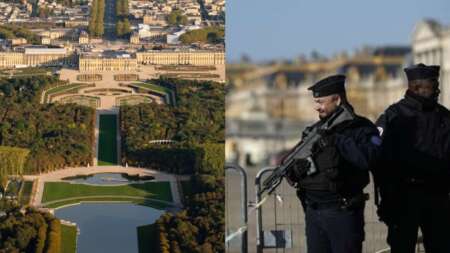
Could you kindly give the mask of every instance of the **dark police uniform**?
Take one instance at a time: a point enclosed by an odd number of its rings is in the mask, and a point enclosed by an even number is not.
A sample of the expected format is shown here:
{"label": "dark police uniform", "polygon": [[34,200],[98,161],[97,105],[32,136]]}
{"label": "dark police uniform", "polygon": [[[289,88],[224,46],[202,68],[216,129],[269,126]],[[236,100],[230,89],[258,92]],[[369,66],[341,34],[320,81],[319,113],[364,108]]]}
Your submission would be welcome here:
{"label": "dark police uniform", "polygon": [[[374,172],[378,191],[381,196],[381,202],[377,203],[380,219],[388,225],[388,236],[387,240],[391,247],[391,253],[414,253],[417,240],[418,228],[421,228],[426,252],[437,253],[450,253],[450,238],[448,234],[450,227],[450,202],[449,198],[450,176],[450,112],[445,108],[437,103],[435,99],[425,98],[408,90],[403,99],[389,107],[379,118],[376,123],[379,128],[382,139],[382,156]],[[421,79],[433,78],[438,79],[440,69],[436,66],[426,66],[422,64],[405,69],[409,81]]]}
{"label": "dark police uniform", "polygon": [[[318,170],[316,173],[300,178],[290,177],[298,182],[298,194],[305,210],[306,232],[308,253],[358,253],[362,251],[362,243],[364,239],[364,209],[366,197],[362,190],[369,182],[369,165],[376,156],[378,147],[381,143],[376,126],[367,119],[353,114],[353,119],[341,123],[324,133],[322,138],[313,148],[313,159]],[[345,76],[337,75],[321,80],[309,89],[313,91],[313,96],[318,97],[345,92],[344,86]],[[319,127],[327,119],[323,119],[304,131],[303,138],[310,132],[312,128]],[[353,113],[351,106],[346,104],[350,109]]]}

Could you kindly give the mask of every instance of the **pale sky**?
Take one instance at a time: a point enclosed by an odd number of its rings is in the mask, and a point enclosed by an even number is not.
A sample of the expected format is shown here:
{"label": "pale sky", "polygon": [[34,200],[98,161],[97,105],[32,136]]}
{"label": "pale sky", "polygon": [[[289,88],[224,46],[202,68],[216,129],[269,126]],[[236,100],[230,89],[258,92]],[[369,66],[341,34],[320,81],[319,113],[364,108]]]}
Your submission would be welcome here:
{"label": "pale sky", "polygon": [[318,0],[227,0],[226,33],[226,48],[228,61],[235,61],[240,59],[243,54],[249,55],[251,59],[256,61],[278,59],[293,59],[301,54],[310,55],[311,51],[315,50],[328,56],[343,50],[352,51],[365,45],[373,46],[390,45],[409,45],[414,25],[419,21],[425,18],[432,18],[445,25],[450,25],[450,0],[379,0],[375,1],[353,0],[332,1]]}

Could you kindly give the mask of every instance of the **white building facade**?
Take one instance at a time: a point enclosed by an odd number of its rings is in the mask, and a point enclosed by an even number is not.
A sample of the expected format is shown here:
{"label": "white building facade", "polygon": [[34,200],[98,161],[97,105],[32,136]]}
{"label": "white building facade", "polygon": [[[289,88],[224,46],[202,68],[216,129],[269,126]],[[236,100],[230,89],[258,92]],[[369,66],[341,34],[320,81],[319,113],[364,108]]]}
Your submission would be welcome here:
{"label": "white building facade", "polygon": [[450,107],[450,26],[445,26],[433,20],[424,20],[417,24],[413,33],[412,40],[413,60],[415,64],[419,63],[423,63],[427,65],[441,65],[440,82],[440,90],[441,88],[440,102],[449,109]]}

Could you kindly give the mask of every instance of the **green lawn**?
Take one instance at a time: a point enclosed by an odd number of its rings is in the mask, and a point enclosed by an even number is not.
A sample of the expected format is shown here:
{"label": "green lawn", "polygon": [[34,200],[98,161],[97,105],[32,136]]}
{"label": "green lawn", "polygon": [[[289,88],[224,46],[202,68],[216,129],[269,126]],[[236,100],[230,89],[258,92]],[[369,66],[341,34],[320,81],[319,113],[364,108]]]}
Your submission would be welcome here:
{"label": "green lawn", "polygon": [[[102,196],[106,195],[109,196],[113,195],[114,200],[124,200],[115,198],[116,197],[122,197],[126,198],[126,196],[148,198],[172,202],[172,196],[169,182],[150,182],[139,184],[133,184],[117,186],[97,186],[82,184],[72,184],[64,182],[48,182],[45,183],[42,203],[58,200],[63,200],[69,198],[81,198],[87,196]],[[111,197],[107,198],[101,198],[96,200],[111,200]],[[86,200],[92,200],[91,198]]]}
{"label": "green lawn", "polygon": [[150,83],[147,83],[140,82],[136,83],[131,84],[133,85],[142,88],[144,88],[152,91],[169,97],[169,103],[173,105],[174,103],[174,99],[173,92],[171,89],[161,86]]}
{"label": "green lawn", "polygon": [[150,83],[146,83],[141,82],[137,83],[132,83],[137,86],[142,87],[155,91],[163,93],[167,93],[170,94],[172,92],[171,89],[161,86]]}
{"label": "green lawn", "polygon": [[164,203],[159,202],[149,199],[138,199],[127,197],[122,197],[118,196],[120,197],[100,197],[86,198],[80,197],[82,198],[73,199],[65,201],[61,201],[51,204],[45,205],[46,208],[57,208],[59,207],[82,202],[109,202],[107,203],[120,202],[133,203],[133,204],[145,206],[150,207],[161,210],[163,210],[169,207],[171,207],[171,205]]}
{"label": "green lawn", "polygon": [[76,251],[77,226],[69,226],[61,224],[61,253],[75,253]]}
{"label": "green lawn", "polygon": [[19,200],[21,204],[22,205],[26,205],[29,203],[31,195],[31,193],[33,186],[33,182],[31,181],[25,181],[22,187],[22,189],[20,195]]}
{"label": "green lawn", "polygon": [[152,252],[157,248],[156,233],[156,225],[154,224],[149,224],[151,225],[146,225],[137,227],[139,253],[143,253]]}
{"label": "green lawn", "polygon": [[48,100],[48,96],[53,95],[58,93],[62,93],[70,91],[75,91],[83,87],[91,86],[89,85],[91,84],[73,83],[72,84],[62,85],[48,89],[49,90],[44,91],[44,102],[49,102]]}
{"label": "green lawn", "polygon": [[116,139],[117,135],[117,115],[100,115],[99,130],[99,138],[98,165],[117,165],[117,143]]}

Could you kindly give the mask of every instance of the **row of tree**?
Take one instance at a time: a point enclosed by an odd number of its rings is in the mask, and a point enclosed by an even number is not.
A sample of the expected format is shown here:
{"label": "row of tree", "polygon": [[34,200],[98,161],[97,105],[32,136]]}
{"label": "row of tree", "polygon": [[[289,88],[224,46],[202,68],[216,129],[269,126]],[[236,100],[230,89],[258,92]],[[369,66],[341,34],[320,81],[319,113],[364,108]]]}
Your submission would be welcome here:
{"label": "row of tree", "polygon": [[31,209],[22,210],[15,208],[7,211],[7,215],[0,217],[0,252],[22,252],[45,253],[59,253],[61,248],[61,226],[60,221],[50,214],[36,211],[37,210]]}
{"label": "row of tree", "polygon": [[166,213],[159,218],[156,222],[157,236],[157,240],[159,244],[159,252],[164,253],[192,253],[196,252],[211,253],[225,252],[224,245],[225,236],[224,197],[223,193],[217,192],[209,192],[195,195],[190,201],[188,208],[176,214]]}
{"label": "row of tree", "polygon": [[118,37],[128,37],[131,33],[131,26],[128,18],[123,18],[125,19],[119,19],[116,24],[115,30],[117,38]]}
{"label": "row of tree", "polygon": [[130,152],[121,159],[123,164],[127,163],[133,166],[147,167],[171,173],[182,174],[191,174],[198,173],[216,175],[221,171],[223,166],[224,166],[222,157],[219,155],[224,155],[224,143],[205,143],[207,144],[159,145],[155,145],[149,148],[139,149],[134,152]]}
{"label": "row of tree", "polygon": [[[70,104],[39,104],[44,90],[61,85],[58,76],[41,76],[21,77],[0,80],[0,177],[3,189],[8,176],[13,174],[38,173],[61,168],[67,166],[86,165],[93,162],[93,153],[95,112],[92,108]],[[21,209],[16,202],[5,199],[0,199],[0,211],[7,213],[0,216],[0,252],[23,252],[46,253],[61,253],[61,226],[60,221],[48,213],[39,212],[33,209]]]}
{"label": "row of tree", "polygon": [[123,106],[120,111],[122,136],[124,141],[124,148],[127,152],[151,147],[150,141],[154,140],[167,139],[176,141],[179,143],[211,143],[224,142],[224,129],[225,125],[224,110],[224,92],[223,85],[219,83],[168,79],[168,80],[161,79],[153,81],[156,85],[165,86],[171,89],[175,92],[177,106],[173,106],[153,104],[142,104],[135,106]]}
{"label": "row of tree", "polygon": [[[221,169],[216,171],[218,175],[197,173],[191,177],[192,194],[185,196],[185,209],[175,214],[166,213],[159,218],[156,222],[156,239],[159,244],[159,252],[163,253],[196,252],[208,253],[217,252],[225,252],[224,244],[225,236],[225,215],[224,210],[225,206],[224,191],[224,168],[222,165]],[[217,157],[222,159],[223,164],[224,155],[218,151]]]}
{"label": "row of tree", "polygon": [[188,20],[187,16],[183,15],[183,13],[181,10],[177,9],[175,9],[167,16],[167,20],[168,24],[173,26],[176,25],[186,25],[188,24]]}
{"label": "row of tree", "polygon": [[115,3],[117,20],[115,28],[116,36],[124,38],[129,36],[131,33],[131,27],[130,22],[128,18],[129,14],[129,7],[128,0],[116,0]]}
{"label": "row of tree", "polygon": [[193,30],[185,33],[180,36],[180,41],[185,44],[189,44],[197,42],[208,43],[215,44],[224,43],[224,38],[225,34],[224,27],[216,26],[212,26],[214,27],[205,27],[207,28]]}
{"label": "row of tree", "polygon": [[58,77],[40,76],[0,79],[0,146],[27,148],[30,152],[24,166],[23,173],[40,173],[62,168],[66,166],[84,166],[88,164],[92,164],[93,158],[94,129],[95,125],[95,112],[93,108],[71,104],[40,104],[42,91],[47,88],[59,84]]}
{"label": "row of tree", "polygon": [[6,186],[8,179],[8,175],[19,175],[23,174],[23,169],[29,150],[20,148],[0,146],[0,192],[6,192]]}
{"label": "row of tree", "polygon": [[40,44],[39,36],[36,34],[25,28],[16,25],[4,24],[0,26],[0,39],[4,39],[25,38],[26,39],[28,43],[35,44]]}
{"label": "row of tree", "polygon": [[129,14],[129,9],[128,0],[116,0],[115,2],[116,16],[119,17],[123,18],[127,18]]}
{"label": "row of tree", "polygon": [[93,0],[92,3],[90,13],[90,18],[89,22],[88,29],[90,35],[96,37],[101,37],[104,33],[104,18],[105,4],[105,0]]}

